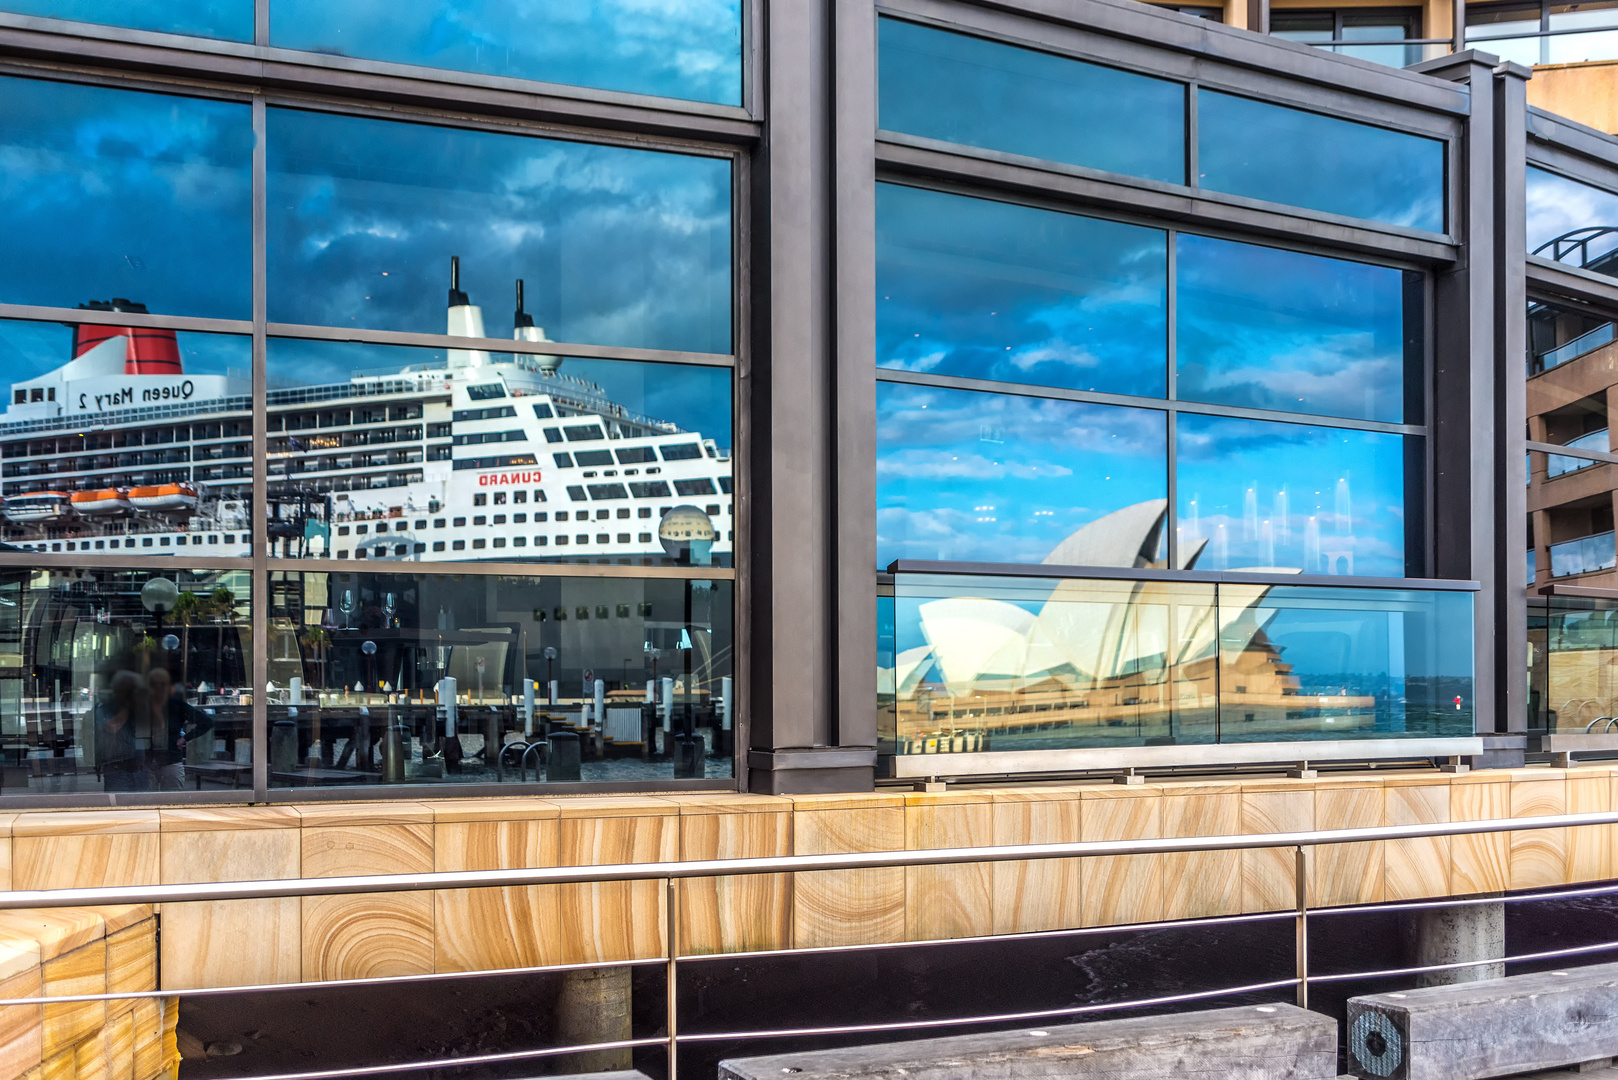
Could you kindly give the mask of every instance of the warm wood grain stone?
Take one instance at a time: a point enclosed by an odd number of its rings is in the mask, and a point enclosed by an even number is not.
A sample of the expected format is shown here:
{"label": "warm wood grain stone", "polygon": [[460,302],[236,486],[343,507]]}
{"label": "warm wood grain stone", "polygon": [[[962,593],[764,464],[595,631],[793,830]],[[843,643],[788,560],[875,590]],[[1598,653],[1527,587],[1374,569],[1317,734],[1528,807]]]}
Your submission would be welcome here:
{"label": "warm wood grain stone", "polygon": [[[1510,844],[1507,833],[1452,836],[1450,841],[1451,861],[1450,881],[1452,894],[1461,895],[1502,892],[1510,887]],[[1450,788],[1450,821],[1484,820],[1509,817],[1511,803],[1509,774],[1494,769],[1453,777]]]}
{"label": "warm wood grain stone", "polygon": [[[1390,841],[1385,845],[1384,896],[1385,901],[1401,901],[1448,895],[1451,863],[1450,837]],[[1448,822],[1450,812],[1450,785],[1447,777],[1428,780],[1402,779],[1385,781],[1383,791],[1383,824],[1390,826]]]}
{"label": "warm wood grain stone", "polygon": [[[1123,924],[1159,920],[1163,912],[1163,855],[1136,855],[1087,858],[1082,861],[1082,892],[1083,924],[1087,926]],[[1136,787],[1116,786],[1083,790],[1082,841],[1103,841],[1130,838],[1159,838],[1162,834],[1162,789],[1152,784]]]}
{"label": "warm wood grain stone", "polygon": [[[1236,851],[1171,854],[1163,856],[1163,919],[1200,918],[1240,913],[1242,900],[1241,853]],[[1225,790],[1199,794],[1182,793],[1177,785],[1166,788],[1162,798],[1164,838],[1232,835],[1240,833],[1241,792],[1238,785],[1227,785]]]}
{"label": "warm wood grain stone", "polygon": [[[1553,828],[1509,833],[1509,887],[1514,890],[1538,888],[1564,884],[1567,880],[1567,829]],[[1554,774],[1539,777],[1526,771],[1515,775],[1510,786],[1510,816],[1514,818],[1565,814],[1567,802],[1567,782],[1565,776]]]}
{"label": "warm wood grain stone", "polygon": [[[905,871],[901,868],[810,872],[793,875],[793,927],[795,948],[810,948],[882,943],[905,940]],[[902,798],[895,796],[868,806],[848,806],[849,798],[807,800],[794,797],[794,854],[805,855],[871,851],[897,851],[905,848],[905,811]]]}
{"label": "warm wood grain stone", "polygon": [[[1315,811],[1314,791],[1307,781],[1277,782],[1243,783],[1241,826],[1242,834],[1306,831],[1314,829]],[[1250,913],[1288,909],[1296,907],[1295,854],[1294,849],[1278,848],[1242,852],[1243,880],[1243,912]],[[1309,862],[1312,877],[1314,859]]]}
{"label": "warm wood grain stone", "polygon": [[[1312,851],[1314,904],[1325,907],[1365,903],[1381,903],[1384,893],[1384,844],[1380,842],[1322,845]],[[1378,827],[1383,823],[1384,793],[1380,782],[1323,785],[1316,788],[1315,829],[1334,830]]]}
{"label": "warm wood grain stone", "polygon": [[[422,892],[302,897],[302,970],[305,981],[421,974],[434,970],[434,904],[430,892]],[[309,827],[307,814],[302,832],[302,870],[307,878],[432,872],[434,825],[417,819],[408,806],[400,816],[410,820],[386,824],[344,824]],[[356,820],[375,820],[355,813]]]}
{"label": "warm wood grain stone", "polygon": [[[994,932],[1002,934],[1070,928],[1082,925],[1082,872],[1080,859],[1052,859],[992,863]],[[1077,790],[1041,788],[1022,791],[998,791],[993,794],[994,845],[1013,845],[1080,842],[1082,801]]]}
{"label": "warm wood grain stone", "polygon": [[[993,932],[993,868],[991,864],[906,867],[906,936],[908,940],[932,940],[985,935]],[[906,850],[985,846],[993,843],[994,823],[992,796],[986,793],[928,795],[919,793],[906,798]]]}

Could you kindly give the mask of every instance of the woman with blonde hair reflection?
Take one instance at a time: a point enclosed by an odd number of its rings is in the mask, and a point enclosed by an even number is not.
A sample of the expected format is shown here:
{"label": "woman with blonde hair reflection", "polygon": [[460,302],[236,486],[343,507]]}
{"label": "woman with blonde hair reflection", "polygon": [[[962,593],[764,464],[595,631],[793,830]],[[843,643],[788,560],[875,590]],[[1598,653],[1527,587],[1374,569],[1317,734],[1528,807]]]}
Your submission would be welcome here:
{"label": "woman with blonde hair reflection", "polygon": [[190,741],[207,733],[213,726],[212,718],[190,705],[175,685],[168,669],[155,667],[148,672],[147,689],[151,714],[152,748],[152,763],[158,790],[177,791],[184,788],[186,750]]}
{"label": "woman with blonde hair reflection", "polygon": [[140,732],[150,726],[145,682],[136,672],[124,670],[116,673],[111,681],[106,699],[98,706],[95,723],[96,751],[105,791],[146,791],[152,785]]}

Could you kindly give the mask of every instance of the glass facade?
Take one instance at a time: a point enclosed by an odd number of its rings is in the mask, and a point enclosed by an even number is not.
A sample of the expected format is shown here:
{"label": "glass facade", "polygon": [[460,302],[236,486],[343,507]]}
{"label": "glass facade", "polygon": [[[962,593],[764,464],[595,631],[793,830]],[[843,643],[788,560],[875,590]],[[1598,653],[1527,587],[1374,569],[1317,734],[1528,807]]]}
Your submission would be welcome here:
{"label": "glass facade", "polygon": [[1422,45],[1395,44],[1402,39],[1421,39],[1421,10],[1417,8],[1395,8],[1373,9],[1338,8],[1309,10],[1273,9],[1270,13],[1270,33],[1274,36],[1327,49],[1339,54],[1396,67],[1404,67],[1422,60]]}
{"label": "glass facade", "polygon": [[1527,171],[1527,247],[1530,254],[1609,276],[1618,276],[1618,194],[1556,174],[1545,169],[1530,166]]}
{"label": "glass facade", "polygon": [[1575,3],[1561,3],[1550,0],[1524,4],[1517,0],[1468,6],[1466,13],[1467,45],[1528,66],[1569,64],[1611,60],[1618,56],[1618,5],[1611,0],[1581,0]]}
{"label": "glass facade", "polygon": [[1274,584],[949,576],[896,574],[891,597],[881,600],[884,651],[879,662],[879,735],[897,755],[1242,742],[1467,736],[1474,730],[1471,640],[1448,629],[1471,623],[1471,592],[1340,588]]}
{"label": "glass facade", "polygon": [[163,32],[243,42],[252,41],[254,26],[254,0],[3,0],[0,11],[142,30]]}
{"label": "glass facade", "polygon": [[54,795],[176,792],[252,788],[251,575],[242,571],[40,569],[6,566],[0,576],[0,795]]}
{"label": "glass facade", "polygon": [[1445,231],[1445,144],[1441,141],[1206,89],[1198,89],[1198,184],[1211,190],[1432,232]]}
{"label": "glass facade", "polygon": [[269,779],[272,787],[587,782],[730,777],[734,730],[732,594],[730,581],[512,576],[453,577],[368,571],[275,573],[271,578]]}

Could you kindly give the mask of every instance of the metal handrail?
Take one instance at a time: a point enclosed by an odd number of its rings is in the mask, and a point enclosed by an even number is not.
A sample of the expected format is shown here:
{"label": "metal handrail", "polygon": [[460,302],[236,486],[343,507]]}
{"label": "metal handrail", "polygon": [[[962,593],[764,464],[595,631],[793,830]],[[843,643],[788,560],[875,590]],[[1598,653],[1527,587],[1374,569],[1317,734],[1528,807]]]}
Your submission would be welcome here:
{"label": "metal handrail", "polygon": [[[259,1076],[249,1080],[345,1080],[372,1075],[536,1059],[574,1053],[665,1046],[669,1080],[677,1080],[679,1043],[909,1031],[1054,1018],[1236,996],[1293,986],[1298,1006],[1307,1008],[1309,983],[1379,978],[1618,950],[1616,941],[1533,954],[1383,971],[1311,975],[1308,969],[1308,852],[1316,846],[1618,824],[1618,811],[1400,826],[1245,835],[1023,845],[599,866],[355,876],[328,878],[0,892],[0,910],[209,901],[213,900],[654,880],[665,881],[666,953],[659,958],[408,976],[211,988],[195,991],[154,991],[0,999],[0,1006],[256,992],[325,986],[347,986],[659,964],[666,965],[666,1031],[658,1036],[429,1061]],[[1294,848],[1294,909],[1203,919],[1168,920],[1032,934],[1006,934],[962,940],[984,941],[1086,933],[1141,931],[1179,925],[1295,920],[1295,975],[1288,979],[1174,995],[1024,1012],[912,1021],[755,1031],[680,1033],[678,1023],[678,964],[710,958],[736,958],[736,953],[693,958],[680,956],[680,880],[727,876],[1115,856],[1288,848]],[[1400,905],[1363,905],[1330,909],[1330,913],[1554,899],[1560,896],[1618,892],[1615,885],[1516,897],[1443,899]],[[755,956],[859,950],[878,946],[767,950],[743,955]],[[892,947],[948,942],[905,942]]]}

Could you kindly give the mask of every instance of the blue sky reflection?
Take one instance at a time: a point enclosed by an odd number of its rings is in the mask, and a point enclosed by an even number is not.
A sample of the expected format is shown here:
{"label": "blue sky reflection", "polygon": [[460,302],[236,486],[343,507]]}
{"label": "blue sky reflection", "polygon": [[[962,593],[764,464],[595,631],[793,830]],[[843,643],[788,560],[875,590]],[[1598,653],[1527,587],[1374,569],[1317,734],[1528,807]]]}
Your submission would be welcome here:
{"label": "blue sky reflection", "polygon": [[526,308],[553,341],[723,353],[730,352],[730,163],[722,159],[271,109],[268,132],[268,302],[271,321],[444,333],[450,256],[461,256],[463,288],[484,311],[488,336],[510,336],[515,279],[525,279]]}
{"label": "blue sky reflection", "polygon": [[146,304],[153,313],[246,319],[251,318],[251,121],[249,105],[0,76],[0,232],[6,236],[5,260],[0,260],[0,300],[10,303],[73,307],[84,301],[121,297]]}
{"label": "blue sky reflection", "polygon": [[1618,266],[1610,265],[1611,257],[1618,249],[1618,232],[1589,237],[1586,244],[1563,243],[1560,254],[1552,247],[1540,248],[1575,231],[1618,227],[1618,195],[1541,169],[1530,167],[1527,171],[1526,199],[1527,221],[1527,251],[1549,258],[1576,266],[1585,266],[1603,273],[1618,276]]}
{"label": "blue sky reflection", "polygon": [[363,58],[738,106],[741,99],[741,20],[739,0],[439,0],[425,4],[403,4],[381,0],[271,0],[271,45]]}
{"label": "blue sky reflection", "polygon": [[246,42],[253,40],[254,0],[2,0],[0,10],[21,14],[60,18],[74,21]]}
{"label": "blue sky reflection", "polygon": [[879,383],[877,389],[877,479],[878,565],[884,567],[897,558],[1038,563],[1078,527],[1128,505],[1166,497],[1166,419],[1160,412],[1015,396]]}
{"label": "blue sky reflection", "polygon": [[888,184],[877,188],[877,362],[880,367],[935,374],[1150,396],[1166,394],[1166,235],[1163,230]]}

